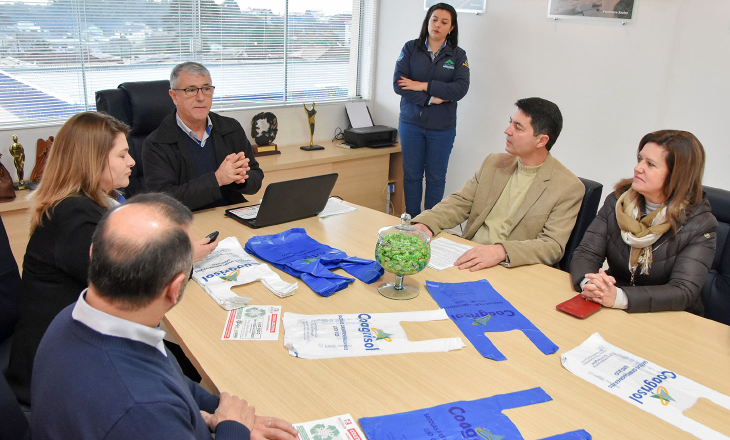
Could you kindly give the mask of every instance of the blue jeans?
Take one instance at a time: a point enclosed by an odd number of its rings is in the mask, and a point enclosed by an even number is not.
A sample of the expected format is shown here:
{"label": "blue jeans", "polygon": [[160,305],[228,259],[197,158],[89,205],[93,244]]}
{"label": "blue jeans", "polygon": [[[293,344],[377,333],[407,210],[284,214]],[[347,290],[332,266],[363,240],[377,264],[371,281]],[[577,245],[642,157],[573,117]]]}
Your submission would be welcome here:
{"label": "blue jeans", "polygon": [[426,185],[424,205],[425,209],[429,209],[442,200],[444,194],[445,182],[449,159],[456,133],[456,129],[444,130],[431,130],[422,128],[417,125],[400,121],[399,126],[400,141],[402,150],[402,161],[404,173],[404,195],[407,213],[414,217],[421,212],[421,203],[423,191],[423,177],[425,172],[426,180]]}

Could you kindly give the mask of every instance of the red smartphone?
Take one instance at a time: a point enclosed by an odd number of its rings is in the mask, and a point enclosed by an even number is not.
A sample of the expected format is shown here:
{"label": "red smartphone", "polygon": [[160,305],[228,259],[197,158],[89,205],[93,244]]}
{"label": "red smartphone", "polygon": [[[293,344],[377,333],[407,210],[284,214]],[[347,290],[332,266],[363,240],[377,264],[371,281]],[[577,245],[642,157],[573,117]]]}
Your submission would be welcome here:
{"label": "red smartphone", "polygon": [[585,299],[579,294],[574,297],[564,302],[557,305],[556,309],[581,319],[584,319],[602,308],[602,305]]}

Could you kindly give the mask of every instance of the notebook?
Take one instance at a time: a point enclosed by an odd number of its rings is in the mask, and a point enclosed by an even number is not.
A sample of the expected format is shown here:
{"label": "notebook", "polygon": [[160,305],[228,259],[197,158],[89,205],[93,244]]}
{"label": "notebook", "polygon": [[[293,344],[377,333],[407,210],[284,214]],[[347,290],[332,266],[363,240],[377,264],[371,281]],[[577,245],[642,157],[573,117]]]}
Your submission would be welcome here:
{"label": "notebook", "polygon": [[326,206],[328,199],[338,177],[337,173],[323,175],[272,183],[267,186],[261,204],[227,209],[224,214],[250,227],[256,228],[274,225],[314,216],[320,213]]}

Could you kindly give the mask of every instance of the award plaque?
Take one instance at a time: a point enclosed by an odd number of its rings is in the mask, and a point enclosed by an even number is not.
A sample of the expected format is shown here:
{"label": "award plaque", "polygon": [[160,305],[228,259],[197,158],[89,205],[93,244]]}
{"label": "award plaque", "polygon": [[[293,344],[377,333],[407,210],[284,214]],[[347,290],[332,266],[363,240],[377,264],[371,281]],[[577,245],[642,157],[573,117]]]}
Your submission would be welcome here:
{"label": "award plaque", "polygon": [[253,117],[251,125],[251,135],[256,144],[253,149],[256,156],[272,155],[281,153],[273,142],[278,132],[278,122],[276,117],[273,113],[267,112],[262,112]]}

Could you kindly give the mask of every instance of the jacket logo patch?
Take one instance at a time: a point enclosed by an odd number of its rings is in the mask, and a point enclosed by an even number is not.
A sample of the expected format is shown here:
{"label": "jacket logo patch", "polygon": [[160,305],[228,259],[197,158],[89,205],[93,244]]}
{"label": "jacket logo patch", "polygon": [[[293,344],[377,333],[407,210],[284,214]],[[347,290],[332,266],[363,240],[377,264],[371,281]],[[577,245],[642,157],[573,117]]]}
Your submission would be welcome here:
{"label": "jacket logo patch", "polygon": [[402,60],[404,56],[403,52],[401,52],[397,60],[398,62]]}
{"label": "jacket logo patch", "polygon": [[448,69],[453,70],[454,68],[454,62],[450,59],[444,63],[442,67]]}
{"label": "jacket logo patch", "polygon": [[463,64],[462,65],[468,68],[469,68],[468,60],[465,60]]}

